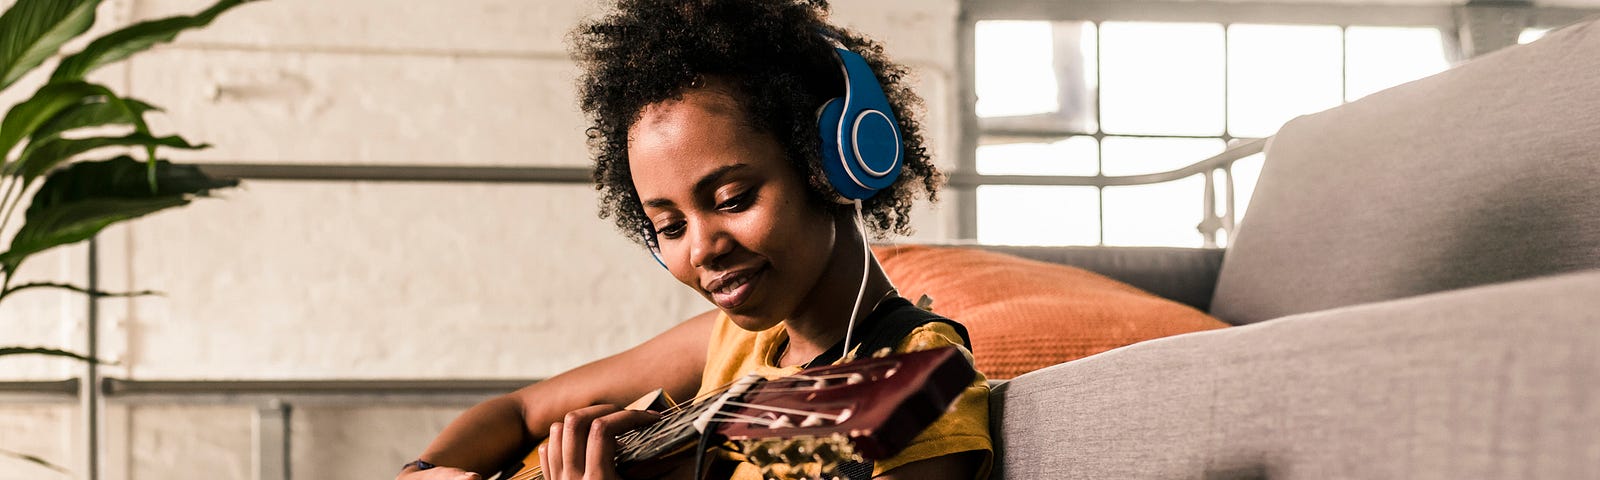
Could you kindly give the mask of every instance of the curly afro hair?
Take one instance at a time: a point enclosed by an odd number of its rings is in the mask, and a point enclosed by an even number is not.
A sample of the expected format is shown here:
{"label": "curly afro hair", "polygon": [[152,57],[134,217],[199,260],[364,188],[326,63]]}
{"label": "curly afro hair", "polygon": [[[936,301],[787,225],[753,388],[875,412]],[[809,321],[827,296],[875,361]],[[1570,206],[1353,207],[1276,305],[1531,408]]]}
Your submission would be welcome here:
{"label": "curly afro hair", "polygon": [[862,204],[865,221],[874,237],[910,233],[909,214],[913,200],[921,193],[932,202],[944,178],[928,156],[919,121],[923,101],[908,87],[908,68],[890,61],[876,42],[825,21],[829,8],[826,0],[619,0],[613,12],[579,26],[571,36],[572,50],[583,72],[579,87],[581,107],[592,122],[586,133],[596,158],[593,176],[601,196],[600,218],[613,217],[620,231],[641,243],[648,241],[649,226],[631,179],[627,154],[628,132],[647,105],[680,98],[684,90],[709,75],[728,80],[749,124],[776,137],[794,168],[809,182],[810,200],[820,208],[833,208],[835,193],[821,170],[817,110],[826,100],[844,95],[844,81],[829,37],[866,59],[883,87],[902,131],[903,168],[897,181]]}

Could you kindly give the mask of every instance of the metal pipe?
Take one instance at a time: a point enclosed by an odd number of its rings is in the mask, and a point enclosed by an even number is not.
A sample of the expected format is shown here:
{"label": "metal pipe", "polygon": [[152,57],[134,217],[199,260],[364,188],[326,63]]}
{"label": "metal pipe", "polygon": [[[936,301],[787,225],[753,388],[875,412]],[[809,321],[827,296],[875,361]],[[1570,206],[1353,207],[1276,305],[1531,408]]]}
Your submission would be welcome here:
{"label": "metal pipe", "polygon": [[[976,112],[976,69],[975,34],[976,22],[969,17],[970,2],[963,2],[957,21],[956,75],[958,79],[956,91],[955,107],[960,128],[956,135],[956,172],[975,172],[977,163],[976,156],[980,133],[979,122]],[[956,237],[962,239],[977,240],[977,208],[976,187],[955,187]]]}
{"label": "metal pipe", "polygon": [[254,440],[255,445],[252,461],[255,472],[255,480],[289,480],[291,476],[291,422],[292,406],[274,397],[258,406],[253,420]]}
{"label": "metal pipe", "polygon": [[53,396],[62,396],[76,398],[80,392],[80,380],[75,378],[61,380],[47,381],[14,381],[0,382],[0,395],[19,394],[33,394]]}
{"label": "metal pipe", "polygon": [[239,381],[131,380],[105,377],[101,386],[108,397],[124,397],[148,395],[418,395],[469,395],[506,393],[539,381],[532,379],[435,380],[243,380]]}
{"label": "metal pipe", "polygon": [[1034,185],[1057,186],[1124,186],[1153,184],[1177,180],[1205,172],[1210,169],[1221,168],[1238,160],[1263,151],[1269,138],[1245,141],[1214,156],[1175,170],[1150,174],[1123,176],[1070,176],[1038,175],[986,175],[967,172],[957,172],[950,175],[950,185],[960,187],[974,187],[978,185]]}
{"label": "metal pipe", "polygon": [[[100,434],[102,430],[100,410],[101,406],[101,392],[95,387],[100,374],[98,367],[99,357],[99,339],[98,332],[99,322],[98,297],[91,292],[87,296],[85,355],[92,360],[85,361],[85,380],[81,385],[81,407],[84,417],[83,425],[86,445],[84,478],[91,480],[98,480],[100,476]],[[98,242],[92,237],[88,240],[87,255],[87,273],[86,285],[89,292],[99,291],[97,254],[98,250]]]}
{"label": "metal pipe", "polygon": [[578,167],[521,167],[453,166],[379,165],[315,165],[224,163],[202,163],[195,165],[211,177],[251,180],[419,182],[477,183],[540,183],[593,184],[590,169]]}

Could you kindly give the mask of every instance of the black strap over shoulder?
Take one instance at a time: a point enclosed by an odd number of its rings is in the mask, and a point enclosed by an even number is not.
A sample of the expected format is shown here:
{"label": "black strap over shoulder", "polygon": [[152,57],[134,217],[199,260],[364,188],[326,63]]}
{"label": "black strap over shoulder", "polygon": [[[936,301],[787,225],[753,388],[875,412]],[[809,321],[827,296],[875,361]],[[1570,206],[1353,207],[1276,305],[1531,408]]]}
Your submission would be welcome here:
{"label": "black strap over shoulder", "polygon": [[[964,346],[971,348],[967,330],[961,324],[918,307],[901,297],[894,297],[884,301],[870,314],[858,323],[854,344],[859,347],[858,354],[867,355],[884,348],[895,349],[914,329],[927,324],[936,322],[948,324],[958,333]],[[835,470],[835,476],[849,480],[866,480],[870,478],[874,469],[874,462],[849,462],[841,463]],[[840,358],[845,350],[844,341],[841,341],[806,364],[806,367],[829,364]]]}
{"label": "black strap over shoulder", "polygon": [[[864,319],[859,322],[852,343],[859,348],[858,355],[868,355],[883,348],[895,349],[909,333],[919,327],[934,322],[944,323],[952,327],[959,335],[963,344],[970,350],[971,346],[967,330],[959,323],[913,305],[906,299],[899,297],[894,297],[884,301]],[[806,364],[808,366],[826,365],[835,361],[841,357],[845,350],[843,340]]]}

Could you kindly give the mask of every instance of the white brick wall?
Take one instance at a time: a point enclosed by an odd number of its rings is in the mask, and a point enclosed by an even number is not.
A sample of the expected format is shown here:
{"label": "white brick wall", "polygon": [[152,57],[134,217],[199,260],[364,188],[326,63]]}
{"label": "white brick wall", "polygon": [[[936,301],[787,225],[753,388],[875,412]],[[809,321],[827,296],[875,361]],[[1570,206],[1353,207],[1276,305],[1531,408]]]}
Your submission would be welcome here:
{"label": "white brick wall", "polygon": [[[376,184],[248,181],[242,188],[109,231],[101,236],[101,281],[107,289],[160,289],[164,297],[102,301],[102,348],[114,377],[144,379],[520,378],[548,376],[634,344],[709,306],[670,279],[647,255],[597,218],[595,196],[587,185]],[[575,69],[566,55],[565,37],[578,20],[597,11],[591,0],[275,0],[239,7],[212,26],[102,73],[102,82],[167,109],[151,126],[215,145],[210,151],[171,154],[188,161],[319,164],[521,165],[586,166],[589,159],[573,94]],[[252,478],[251,406],[140,405],[109,411],[105,478]],[[300,408],[293,417],[295,478],[383,477],[416,452],[457,412],[456,407]],[[925,120],[936,154],[951,151],[956,123],[952,120],[955,0],[837,1],[835,19],[875,36],[899,59],[914,66],[931,111]],[[8,303],[0,315],[10,319],[1,341],[80,346],[84,301],[72,295],[45,293]],[[72,406],[0,406],[0,426],[43,443],[1,444],[77,468],[79,452]],[[101,27],[200,10],[209,0],[106,0]],[[86,253],[78,247],[32,261],[30,276],[82,280]],[[0,379],[73,376],[77,365],[56,360],[7,360]],[[943,238],[950,214],[924,210],[921,239]],[[7,94],[0,105],[13,104],[21,95]]]}
{"label": "white brick wall", "polygon": [[[633,344],[707,306],[658,270],[644,254],[595,217],[595,198],[587,186],[300,183],[250,182],[240,190],[135,224],[107,237],[126,243],[126,259],[106,259],[126,288],[168,291],[165,297],[134,300],[107,309],[107,320],[121,328],[106,339],[125,352],[125,374],[137,378],[543,377]],[[589,2],[443,1],[358,1],[328,2],[282,0],[244,6],[214,27],[129,62],[131,94],[167,108],[169,115],[153,124],[217,146],[182,158],[207,161],[456,165],[587,165],[583,121],[572,100],[575,70],[565,56],[563,38],[578,18],[595,10]],[[931,106],[927,123],[937,151],[949,150],[954,1],[840,2],[837,20],[881,37],[892,52],[917,67]],[[139,18],[197,9],[204,1],[144,0],[132,4]],[[950,230],[932,221],[934,234]]]}
{"label": "white brick wall", "polygon": [[[5,403],[0,405],[0,437],[0,450],[23,453],[58,462],[64,462],[72,458],[71,429],[77,416],[77,409],[67,406],[48,404],[18,403]],[[0,480],[58,478],[62,475],[44,467],[6,456],[0,456]]]}

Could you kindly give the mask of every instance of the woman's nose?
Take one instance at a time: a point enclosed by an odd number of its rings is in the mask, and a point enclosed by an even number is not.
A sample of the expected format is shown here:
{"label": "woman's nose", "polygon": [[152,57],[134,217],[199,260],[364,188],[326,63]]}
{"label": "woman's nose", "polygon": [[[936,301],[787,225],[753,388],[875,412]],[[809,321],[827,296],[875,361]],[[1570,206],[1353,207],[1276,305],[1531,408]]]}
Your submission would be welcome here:
{"label": "woman's nose", "polygon": [[701,222],[691,229],[689,246],[691,265],[697,268],[718,268],[720,259],[732,250],[733,242],[731,236],[717,222]]}

